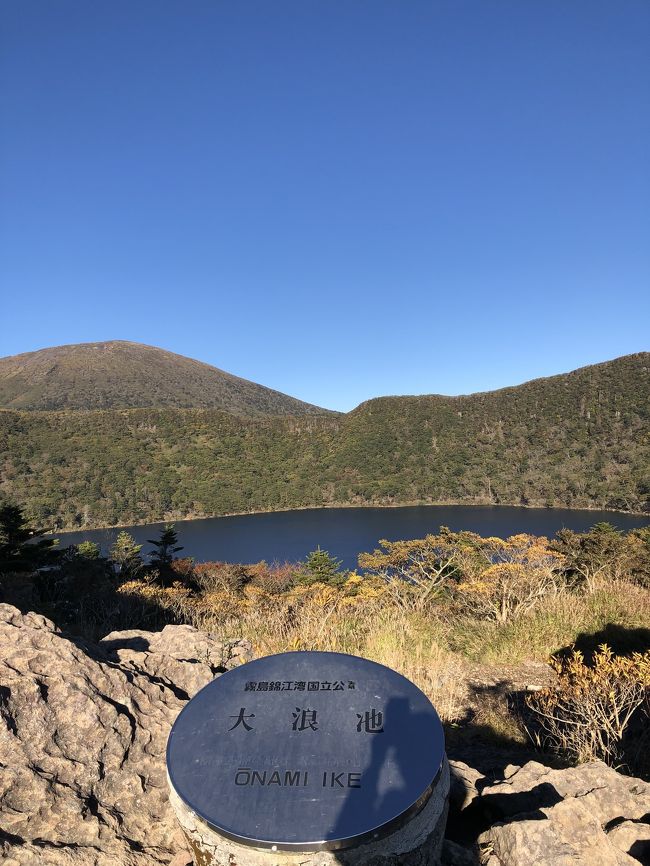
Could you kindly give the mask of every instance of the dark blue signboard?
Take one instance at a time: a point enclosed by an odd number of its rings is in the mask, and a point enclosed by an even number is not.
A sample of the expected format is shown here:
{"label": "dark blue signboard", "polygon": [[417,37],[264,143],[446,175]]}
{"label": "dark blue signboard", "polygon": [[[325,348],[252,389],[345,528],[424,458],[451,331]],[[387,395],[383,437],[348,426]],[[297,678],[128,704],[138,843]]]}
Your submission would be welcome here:
{"label": "dark blue signboard", "polygon": [[424,805],[435,786],[445,753],[442,725],[428,698],[410,681],[386,667],[354,656],[321,652],[293,652],[259,659],[223,674],[198,693],[181,712],[172,729],[167,747],[167,765],[172,786],[187,806],[216,831],[241,843],[284,850],[335,850],[377,838],[393,830]]}

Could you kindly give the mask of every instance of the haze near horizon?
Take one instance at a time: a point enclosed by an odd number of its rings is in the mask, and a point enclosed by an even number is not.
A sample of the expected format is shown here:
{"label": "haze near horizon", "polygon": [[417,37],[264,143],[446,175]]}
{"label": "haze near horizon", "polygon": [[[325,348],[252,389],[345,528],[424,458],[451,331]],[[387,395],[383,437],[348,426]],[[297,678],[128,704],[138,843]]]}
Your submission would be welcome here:
{"label": "haze near horizon", "polygon": [[650,6],[637,0],[621,5],[598,2],[473,2],[237,3],[115,2],[102,8],[68,0],[50,6],[28,1],[2,7],[4,41],[0,70],[5,135],[0,148],[2,321],[0,356],[13,355],[54,345],[122,339],[165,348],[320,406],[344,411],[375,395],[426,393],[459,394],[500,388],[647,349],[650,273],[647,239],[650,222],[650,117],[648,113]]}

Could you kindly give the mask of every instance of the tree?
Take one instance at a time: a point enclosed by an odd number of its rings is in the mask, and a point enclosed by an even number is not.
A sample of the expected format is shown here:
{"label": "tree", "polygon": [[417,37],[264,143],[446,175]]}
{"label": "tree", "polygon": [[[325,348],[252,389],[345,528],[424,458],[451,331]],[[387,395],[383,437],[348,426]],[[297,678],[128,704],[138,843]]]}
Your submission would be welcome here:
{"label": "tree", "polygon": [[172,565],[174,558],[174,554],[182,550],[184,548],[177,544],[178,539],[174,524],[165,524],[157,540],[147,540],[151,544],[156,548],[148,554],[150,558],[154,573],[160,583],[164,586],[173,583],[173,581],[178,579],[178,575],[173,572]]}
{"label": "tree", "polygon": [[141,555],[142,545],[136,543],[134,538],[127,531],[121,531],[118,535],[116,540],[110,550],[110,557],[120,575],[128,579],[136,577],[143,570],[143,563]]}
{"label": "tree", "polygon": [[598,522],[586,533],[577,533],[565,528],[558,532],[553,547],[565,557],[565,569],[567,576],[575,582],[584,585],[588,592],[593,592],[602,580],[619,579],[627,574],[631,566],[630,558],[631,548],[628,544],[625,535],[607,522]]}
{"label": "tree", "polygon": [[75,546],[78,557],[84,560],[95,561],[99,560],[101,556],[101,549],[97,543],[90,541],[84,541]]}
{"label": "tree", "polygon": [[56,552],[54,548],[58,543],[58,539],[46,539],[40,538],[44,530],[38,530],[31,527],[22,510],[19,506],[7,504],[0,508],[0,571],[32,571],[54,560]]}
{"label": "tree", "polygon": [[346,577],[340,570],[342,562],[329,554],[327,550],[322,550],[319,545],[316,550],[309,553],[304,563],[304,570],[298,581],[304,584],[319,583],[323,583],[333,585],[340,585],[345,581]]}
{"label": "tree", "polygon": [[477,550],[483,560],[482,566],[476,569],[460,571],[455,584],[454,597],[460,608],[473,615],[503,624],[533,608],[542,598],[557,593],[562,587],[560,572],[564,563],[563,556],[549,547],[548,539],[519,533],[504,540],[494,537],[480,539]]}
{"label": "tree", "polygon": [[439,593],[462,564],[466,566],[468,561],[474,554],[475,547],[474,540],[480,538],[470,533],[453,533],[446,527],[441,527],[438,535],[429,534],[422,539],[391,541],[383,539],[378,542],[383,550],[360,554],[358,560],[361,569],[384,579],[397,601],[407,607],[421,610]]}
{"label": "tree", "polygon": [[178,537],[175,529],[175,525],[166,523],[161,531],[159,539],[155,540],[148,539],[148,542],[154,546],[155,550],[149,553],[153,565],[160,566],[169,566],[174,558],[174,554],[184,549],[183,546],[178,546]]}

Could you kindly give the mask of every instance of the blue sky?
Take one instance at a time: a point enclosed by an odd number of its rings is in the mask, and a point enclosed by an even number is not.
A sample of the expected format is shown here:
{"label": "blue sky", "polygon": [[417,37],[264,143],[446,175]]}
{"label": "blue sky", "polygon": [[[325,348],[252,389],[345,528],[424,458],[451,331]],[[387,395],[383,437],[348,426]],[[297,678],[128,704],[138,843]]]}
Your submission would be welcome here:
{"label": "blue sky", "polygon": [[9,0],[1,5],[0,277],[2,289],[0,356],[63,343],[124,339],[162,346],[324,406],[345,410],[380,394],[461,393],[495,388],[650,348],[650,4],[645,0],[425,0],[231,0],[111,0],[105,4],[79,0]]}

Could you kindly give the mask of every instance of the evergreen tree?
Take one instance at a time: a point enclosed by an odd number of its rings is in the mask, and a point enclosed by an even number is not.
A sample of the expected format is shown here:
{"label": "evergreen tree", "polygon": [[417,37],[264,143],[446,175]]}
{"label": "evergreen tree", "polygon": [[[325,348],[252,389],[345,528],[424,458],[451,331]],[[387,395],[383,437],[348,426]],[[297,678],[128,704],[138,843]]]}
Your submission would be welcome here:
{"label": "evergreen tree", "polygon": [[309,584],[319,582],[337,586],[342,584],[346,580],[346,575],[340,571],[341,561],[330,555],[328,551],[321,549],[319,545],[316,550],[309,553],[304,563],[304,570],[299,582]]}
{"label": "evergreen tree", "polygon": [[159,539],[155,540],[148,540],[148,542],[154,546],[155,550],[149,553],[152,565],[159,567],[169,567],[174,559],[174,554],[182,550],[183,546],[178,546],[178,539],[174,524],[166,524],[161,531]]}
{"label": "evergreen tree", "polygon": [[78,557],[85,560],[95,561],[100,559],[101,555],[101,549],[97,543],[90,541],[84,541],[76,545],[76,552]]}
{"label": "evergreen tree", "polygon": [[31,571],[54,560],[56,552],[54,548],[58,543],[58,539],[44,539],[39,537],[44,533],[30,526],[22,510],[19,506],[7,504],[0,508],[0,571]]}
{"label": "evergreen tree", "polygon": [[134,538],[127,531],[121,531],[118,535],[116,540],[110,550],[110,557],[121,577],[131,578],[135,577],[143,570],[143,564],[141,553],[142,545],[136,543]]}

